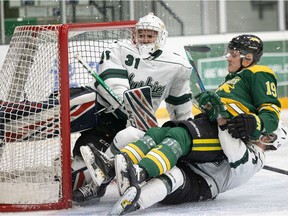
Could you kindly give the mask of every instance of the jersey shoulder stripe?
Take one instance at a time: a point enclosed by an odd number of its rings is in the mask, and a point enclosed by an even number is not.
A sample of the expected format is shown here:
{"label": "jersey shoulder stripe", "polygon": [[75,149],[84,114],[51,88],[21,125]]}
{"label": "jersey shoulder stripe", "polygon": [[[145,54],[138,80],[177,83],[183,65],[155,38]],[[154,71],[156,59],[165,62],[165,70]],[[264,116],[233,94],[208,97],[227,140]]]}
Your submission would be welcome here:
{"label": "jersey shoulder stripe", "polygon": [[128,79],[128,74],[127,70],[119,69],[108,69],[106,70],[99,75],[104,81],[110,78],[115,78]]}
{"label": "jersey shoulder stripe", "polygon": [[267,66],[261,65],[256,65],[246,68],[252,72],[252,73],[256,73],[260,72],[264,73],[268,73],[276,77],[276,76],[273,70]]}

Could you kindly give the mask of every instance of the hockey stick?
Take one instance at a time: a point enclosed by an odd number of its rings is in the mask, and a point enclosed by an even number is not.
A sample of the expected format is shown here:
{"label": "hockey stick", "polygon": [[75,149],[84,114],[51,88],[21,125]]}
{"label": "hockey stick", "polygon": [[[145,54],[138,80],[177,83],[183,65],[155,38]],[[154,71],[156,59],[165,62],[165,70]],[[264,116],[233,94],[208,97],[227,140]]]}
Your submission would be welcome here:
{"label": "hockey stick", "polygon": [[113,91],[100,77],[88,64],[78,53],[75,57],[78,61],[80,63],[84,66],[84,67],[99,83],[112,97],[121,107],[123,104],[123,100],[116,94]]}
{"label": "hockey stick", "polygon": [[[206,47],[188,46],[184,46],[184,49],[188,60],[192,67],[193,67],[192,72],[196,73],[198,87],[201,92],[205,92],[205,88],[200,76],[197,69],[192,57],[191,53],[192,51],[196,51],[197,53],[197,50],[201,52],[207,52],[211,50],[209,47],[205,48]],[[262,168],[273,172],[280,173],[286,175],[288,175],[288,171],[266,165]]]}
{"label": "hockey stick", "polygon": [[188,60],[192,67],[192,74],[196,74],[197,82],[198,85],[197,85],[200,92],[204,92],[206,91],[203,83],[200,76],[196,66],[192,57],[191,52],[197,50],[203,51],[203,49],[206,53],[206,51],[210,51],[210,49],[208,46],[207,48],[192,46],[184,46],[184,49]]}
{"label": "hockey stick", "polygon": [[286,175],[288,175],[288,171],[286,170],[281,169],[269,166],[266,165],[262,168],[264,169],[278,173]]}
{"label": "hockey stick", "polygon": [[190,52],[192,51],[195,52],[206,53],[211,51],[211,48],[207,46],[201,46],[191,45],[188,45],[184,46],[184,49]]}

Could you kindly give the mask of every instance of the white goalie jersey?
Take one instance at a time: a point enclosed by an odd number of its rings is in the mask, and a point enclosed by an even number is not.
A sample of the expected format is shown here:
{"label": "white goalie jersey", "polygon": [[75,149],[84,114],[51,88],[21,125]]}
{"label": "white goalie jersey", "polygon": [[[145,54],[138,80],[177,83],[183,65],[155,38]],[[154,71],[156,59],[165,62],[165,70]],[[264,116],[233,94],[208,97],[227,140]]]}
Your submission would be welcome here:
{"label": "white goalie jersey", "polygon": [[225,155],[227,156],[227,160],[217,163],[210,163],[197,164],[197,168],[191,167],[194,171],[204,177],[208,183],[212,181],[212,185],[216,183],[216,186],[212,192],[212,196],[216,196],[218,194],[242,185],[251,179],[257,172],[263,168],[265,161],[265,153],[261,148],[256,145],[252,144],[246,144],[239,139],[232,138],[232,137],[227,130],[222,131],[219,127],[219,139],[223,150]]}
{"label": "white goalie jersey", "polygon": [[[166,107],[172,120],[185,120],[192,116],[191,110],[192,108],[190,82],[191,67],[185,59],[174,53],[164,50],[158,50],[148,58],[141,58],[137,49],[134,44],[115,42],[110,49],[107,49],[103,54],[99,69],[99,75],[110,88],[122,99],[125,90],[132,89],[144,86],[151,86],[153,108],[155,112],[159,108],[161,101],[166,100]],[[101,85],[96,85],[97,89],[101,96],[115,109],[118,105]],[[106,105],[104,100],[99,101],[102,105]]]}

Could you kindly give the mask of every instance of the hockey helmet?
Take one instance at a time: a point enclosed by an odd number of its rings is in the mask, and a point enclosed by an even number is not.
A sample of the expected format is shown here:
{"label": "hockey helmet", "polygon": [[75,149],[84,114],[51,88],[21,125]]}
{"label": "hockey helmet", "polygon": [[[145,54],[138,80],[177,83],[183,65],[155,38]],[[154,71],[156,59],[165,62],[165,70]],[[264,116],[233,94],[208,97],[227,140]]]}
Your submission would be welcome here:
{"label": "hockey helmet", "polygon": [[263,144],[268,145],[270,150],[276,150],[282,145],[287,145],[288,143],[288,128],[286,124],[283,121],[279,120],[278,127],[274,132],[270,134],[265,134],[264,132],[262,136],[268,136],[270,139],[270,141],[266,142],[263,141],[262,137],[260,137],[260,142]]}
{"label": "hockey helmet", "polygon": [[228,50],[236,50],[240,52],[240,53],[243,57],[248,53],[252,53],[254,57],[253,62],[255,62],[255,63],[259,61],[263,53],[263,43],[261,39],[254,35],[244,34],[233,38],[232,39],[228,44]]}
{"label": "hockey helmet", "polygon": [[[139,19],[139,20],[136,24],[135,28],[136,32],[135,43],[136,41],[136,47],[138,48],[140,55],[146,58],[148,57],[157,50],[164,47],[166,40],[168,36],[168,33],[166,29],[165,25],[161,19],[156,16],[152,13],[149,13],[149,14]],[[157,34],[157,39],[152,43],[148,44],[144,44],[139,42],[137,36],[139,30],[146,30],[144,29],[156,31],[158,35]]]}

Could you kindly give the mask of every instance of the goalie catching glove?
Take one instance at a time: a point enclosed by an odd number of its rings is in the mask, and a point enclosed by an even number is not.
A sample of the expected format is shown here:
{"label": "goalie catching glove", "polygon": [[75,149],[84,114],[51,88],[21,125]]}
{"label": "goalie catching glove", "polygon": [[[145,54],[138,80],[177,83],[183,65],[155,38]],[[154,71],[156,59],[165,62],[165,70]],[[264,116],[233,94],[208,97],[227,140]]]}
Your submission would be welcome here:
{"label": "goalie catching glove", "polygon": [[245,140],[247,142],[250,138],[254,140],[258,139],[261,134],[262,129],[261,125],[261,121],[259,117],[255,115],[251,114],[239,114],[239,115],[233,118],[227,122],[227,125],[228,131],[232,136],[234,138],[241,138]]}
{"label": "goalie catching glove", "polygon": [[196,95],[195,98],[198,103],[201,110],[208,115],[210,121],[213,121],[220,117],[227,118],[229,118],[229,115],[227,111],[226,106],[222,103],[220,98],[216,93],[208,91],[204,92],[203,92]]}

